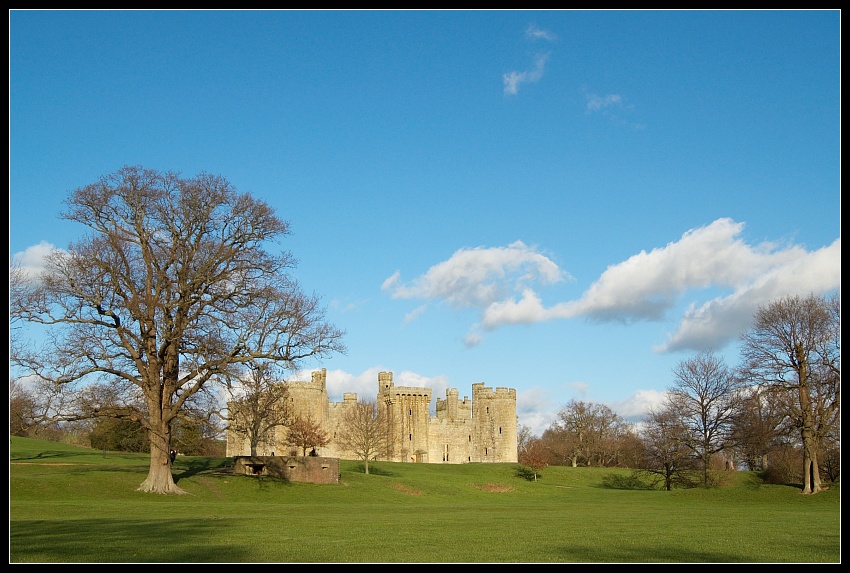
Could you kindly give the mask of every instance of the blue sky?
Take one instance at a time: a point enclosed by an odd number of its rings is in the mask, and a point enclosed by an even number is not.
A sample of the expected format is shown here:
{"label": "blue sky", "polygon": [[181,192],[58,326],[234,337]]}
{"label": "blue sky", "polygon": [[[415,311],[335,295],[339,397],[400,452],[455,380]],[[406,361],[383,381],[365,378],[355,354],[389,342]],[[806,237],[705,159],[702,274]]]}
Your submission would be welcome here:
{"label": "blue sky", "polygon": [[738,363],[737,340],[759,306],[785,294],[824,294],[840,289],[840,11],[25,11],[9,12],[10,255],[35,270],[48,247],[65,248],[85,230],[57,217],[69,192],[129,164],[193,176],[207,171],[270,203],[294,231],[281,245],[299,259],[296,275],[306,291],[321,294],[330,321],[346,332],[347,353],[310,366],[326,368],[333,400],[347,391],[374,397],[378,371],[393,371],[396,385],[428,386],[441,398],[449,386],[468,396],[474,382],[517,389],[519,421],[539,435],[571,399],[605,404],[634,420],[671,385],[674,365],[705,349],[721,353],[731,367]]}

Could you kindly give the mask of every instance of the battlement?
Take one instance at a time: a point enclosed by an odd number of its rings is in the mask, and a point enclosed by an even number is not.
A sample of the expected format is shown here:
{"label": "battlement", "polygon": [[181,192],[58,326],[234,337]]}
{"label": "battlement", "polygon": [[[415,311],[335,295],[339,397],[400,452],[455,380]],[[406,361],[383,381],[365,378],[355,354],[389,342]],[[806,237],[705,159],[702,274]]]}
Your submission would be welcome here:
{"label": "battlement", "polygon": [[509,399],[516,400],[516,390],[512,388],[502,387],[498,387],[494,390],[487,386],[482,382],[472,384],[474,399]]}

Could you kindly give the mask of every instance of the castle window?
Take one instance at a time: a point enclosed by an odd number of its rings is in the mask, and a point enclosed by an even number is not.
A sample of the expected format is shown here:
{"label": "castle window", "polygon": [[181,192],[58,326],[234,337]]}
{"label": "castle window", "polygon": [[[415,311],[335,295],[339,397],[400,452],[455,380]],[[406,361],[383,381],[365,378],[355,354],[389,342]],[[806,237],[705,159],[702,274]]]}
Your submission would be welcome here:
{"label": "castle window", "polygon": [[502,428],[500,426],[499,430],[499,434],[503,433],[502,432]]}
{"label": "castle window", "polygon": [[485,457],[488,455],[488,448],[485,448],[485,453],[484,451]]}
{"label": "castle window", "polygon": [[489,414],[489,407],[490,406],[486,407],[486,413]]}
{"label": "castle window", "polygon": [[471,435],[469,435],[469,442],[471,442]]}
{"label": "castle window", "polygon": [[409,441],[412,441],[412,434],[409,434]]}
{"label": "castle window", "polygon": [[409,410],[409,415],[413,416],[412,415],[412,409]]}

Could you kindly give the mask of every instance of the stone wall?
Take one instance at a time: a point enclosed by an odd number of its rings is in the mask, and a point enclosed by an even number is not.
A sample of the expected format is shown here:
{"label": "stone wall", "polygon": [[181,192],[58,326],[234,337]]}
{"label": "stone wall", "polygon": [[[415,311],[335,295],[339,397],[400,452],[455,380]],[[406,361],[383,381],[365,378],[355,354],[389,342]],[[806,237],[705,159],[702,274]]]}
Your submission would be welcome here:
{"label": "stone wall", "polygon": [[300,456],[296,457],[284,456],[235,456],[233,469],[234,473],[249,475],[265,475],[284,478],[294,482],[318,483],[322,484],[339,483],[339,458],[333,458],[313,456]]}

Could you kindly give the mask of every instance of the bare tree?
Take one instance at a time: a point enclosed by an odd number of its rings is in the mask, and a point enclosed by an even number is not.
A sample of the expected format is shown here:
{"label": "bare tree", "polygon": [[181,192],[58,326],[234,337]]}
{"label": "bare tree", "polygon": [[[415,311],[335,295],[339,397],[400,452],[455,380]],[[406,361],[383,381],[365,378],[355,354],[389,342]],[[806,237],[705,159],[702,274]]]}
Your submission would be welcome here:
{"label": "bare tree", "polygon": [[528,425],[518,424],[517,439],[518,458],[523,458],[521,457],[531,441],[535,438],[533,434],[532,430]]}
{"label": "bare tree", "polygon": [[330,441],[327,433],[322,429],[321,425],[314,421],[311,417],[307,416],[306,418],[296,417],[288,428],[287,444],[301,448],[303,456],[306,456],[308,448],[312,449],[313,455],[315,455],[315,448],[327,445]]}
{"label": "bare tree", "polygon": [[228,377],[224,385],[229,397],[226,410],[217,414],[226,421],[233,434],[247,440],[250,446],[250,456],[257,456],[261,445],[273,449],[276,444],[276,429],[287,426],[293,421],[293,415],[288,398],[289,394],[286,385],[278,380],[278,371],[271,362],[258,363],[250,362],[243,370],[241,375]]}
{"label": "bare tree", "polygon": [[676,413],[683,427],[687,430],[683,435],[686,445],[700,458],[703,471],[703,485],[708,486],[710,482],[710,472],[712,456],[730,447],[733,427],[733,417],[741,403],[740,381],[722,359],[711,352],[702,352],[693,358],[681,361],[674,369],[674,383],[667,391],[667,399],[671,410]]}
{"label": "bare tree", "polygon": [[746,390],[732,423],[733,440],[737,451],[750,470],[763,471],[767,469],[770,452],[775,448],[783,445],[790,432],[797,432],[787,415],[786,392],[778,392],[769,388],[760,388],[756,386]]}
{"label": "bare tree", "polygon": [[606,466],[618,457],[620,439],[628,430],[627,424],[609,406],[583,401],[572,400],[559,410],[556,425],[562,432],[550,432],[550,438],[559,434],[563,443],[561,449],[565,448],[573,468],[580,464]]}
{"label": "bare tree", "polygon": [[20,312],[21,306],[21,302],[25,297],[27,293],[27,278],[26,273],[19,261],[10,258],[9,273],[9,285],[10,313],[9,317],[10,327],[9,331],[10,337],[10,363],[16,364],[21,351],[22,337],[20,324],[22,317]]}
{"label": "bare tree", "polygon": [[660,482],[665,490],[670,491],[676,485],[691,487],[696,483],[692,476],[694,468],[694,451],[686,445],[688,432],[673,404],[668,402],[659,409],[651,409],[645,417],[642,432],[642,438],[644,443],[643,458],[639,472],[651,476],[656,483]]}
{"label": "bare tree", "polygon": [[840,423],[840,294],[827,298],[810,295],[805,298],[794,296],[783,297],[758,309],[753,327],[742,335],[742,354],[745,372],[756,383],[788,394],[786,415],[793,420],[799,431],[803,453],[802,494],[816,494],[822,489],[819,469],[818,454],[822,440]]}
{"label": "bare tree", "polygon": [[[58,391],[49,396],[53,414],[66,419],[103,416],[139,421],[150,432],[150,471],[138,490],[159,493],[184,493],[173,481],[170,464],[171,425],[189,399],[210,383],[235,374],[236,365],[274,361],[294,370],[307,358],[320,358],[343,349],[342,332],[326,322],[317,296],[306,296],[290,273],[296,262],[289,252],[270,253],[265,248],[290,232],[288,223],[278,218],[268,204],[236,190],[225,178],[204,173],[192,178],[135,167],[125,167],[69,194],[62,218],[87,226],[88,234],[65,251],[53,251],[37,284],[15,302],[14,315],[49,328],[48,348],[21,359],[20,365]],[[112,402],[98,401],[102,389]]]}
{"label": "bare tree", "polygon": [[360,399],[344,413],[340,429],[340,437],[339,442],[342,448],[353,452],[356,457],[364,461],[365,473],[369,475],[369,462],[385,452],[387,443],[387,429],[383,411],[378,408],[375,400]]}
{"label": "bare tree", "polygon": [[30,391],[18,380],[10,378],[9,395],[9,409],[10,435],[21,436],[25,437],[29,435],[30,430],[36,423],[38,416],[36,413],[37,407],[36,400]]}

